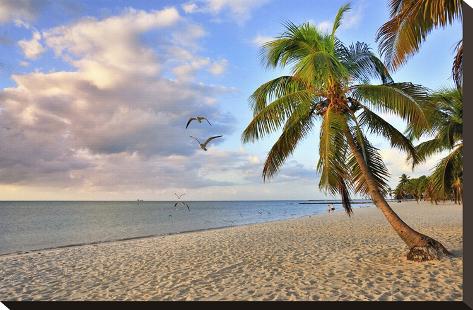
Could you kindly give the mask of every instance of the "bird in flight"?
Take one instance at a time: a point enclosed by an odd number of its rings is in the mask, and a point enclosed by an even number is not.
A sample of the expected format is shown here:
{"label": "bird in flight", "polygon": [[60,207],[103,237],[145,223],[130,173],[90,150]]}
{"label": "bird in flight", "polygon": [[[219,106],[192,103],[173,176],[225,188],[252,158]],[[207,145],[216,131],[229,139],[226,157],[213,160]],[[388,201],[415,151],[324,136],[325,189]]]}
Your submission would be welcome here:
{"label": "bird in flight", "polygon": [[192,138],[196,140],[199,144],[202,150],[207,151],[207,148],[206,147],[209,142],[214,139],[222,137],[222,135],[217,135],[219,136],[214,136],[210,137],[203,143],[202,143],[196,138],[192,136],[189,136]]}
{"label": "bird in flight", "polygon": [[190,213],[190,208],[188,204],[184,202],[180,201],[179,201],[175,203],[174,206],[176,208],[181,205],[184,207],[184,206],[187,207],[187,208]]}
{"label": "bird in flight", "polygon": [[184,193],[180,194],[174,193],[174,195],[178,198],[176,199],[180,199],[186,194]]}
{"label": "bird in flight", "polygon": [[195,116],[197,117],[193,117],[189,119],[186,125],[186,129],[187,129],[189,125],[193,120],[197,120],[200,123],[202,123],[203,120],[206,120],[209,124],[209,125],[213,126],[211,124],[206,117],[200,116]]}

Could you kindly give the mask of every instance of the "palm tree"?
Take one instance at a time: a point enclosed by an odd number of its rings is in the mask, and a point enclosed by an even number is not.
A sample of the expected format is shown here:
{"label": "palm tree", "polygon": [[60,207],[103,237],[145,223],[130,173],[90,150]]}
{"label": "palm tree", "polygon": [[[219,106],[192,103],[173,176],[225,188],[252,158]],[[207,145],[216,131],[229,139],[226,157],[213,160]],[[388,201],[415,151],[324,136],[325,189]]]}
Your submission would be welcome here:
{"label": "palm tree", "polygon": [[438,195],[437,199],[444,199],[450,197],[457,203],[461,203],[461,199],[463,188],[463,140],[462,136],[463,122],[463,113],[462,94],[460,90],[454,88],[440,90],[432,94],[431,101],[425,108],[426,114],[431,123],[429,128],[416,133],[416,130],[410,128],[409,135],[416,137],[426,134],[433,135],[432,138],[416,146],[417,154],[419,163],[425,161],[427,157],[447,150],[451,152],[448,155],[439,161],[434,169],[432,174],[428,179],[433,191]]}
{"label": "palm tree", "polygon": [[[380,42],[379,46],[381,54],[385,56],[385,61],[388,67],[392,69],[396,69],[406,62],[408,57],[418,52],[422,43],[433,29],[453,24],[456,19],[462,20],[462,0],[390,0],[390,20],[385,23],[378,31],[376,40]],[[463,48],[462,39],[457,46],[452,70],[453,76],[459,89],[462,84],[462,70]]]}
{"label": "palm tree", "polygon": [[[243,143],[253,142],[282,128],[282,133],[269,152],[263,168],[263,180],[274,176],[297,145],[313,128],[316,120],[321,120],[318,170],[321,176],[319,187],[333,194],[340,194],[343,206],[349,216],[352,212],[350,197],[351,192],[369,195],[376,206],[380,209],[394,229],[410,249],[408,259],[420,261],[438,258],[448,252],[439,242],[412,229],[394,212],[384,198],[388,187],[387,181],[389,174],[377,149],[368,140],[365,131],[383,136],[389,140],[392,146],[408,152],[417,163],[415,150],[409,139],[378,115],[375,110],[396,114],[417,126],[427,126],[427,120],[418,102],[427,99],[425,88],[409,83],[394,83],[386,68],[364,42],[346,46],[334,35],[340,26],[344,13],[350,9],[349,5],[343,5],[336,15],[331,33],[322,33],[308,22],[299,26],[289,22],[285,26],[285,32],[278,37],[262,46],[262,59],[268,67],[291,67],[291,75],[284,75],[267,82],[257,88],[249,99],[254,115],[242,135]],[[378,78],[383,84],[369,85],[369,79]]]}
{"label": "palm tree", "polygon": [[396,198],[399,199],[404,199],[409,197],[407,195],[408,193],[406,189],[406,188],[409,183],[411,179],[405,174],[402,174],[399,179],[399,182],[395,190]]}

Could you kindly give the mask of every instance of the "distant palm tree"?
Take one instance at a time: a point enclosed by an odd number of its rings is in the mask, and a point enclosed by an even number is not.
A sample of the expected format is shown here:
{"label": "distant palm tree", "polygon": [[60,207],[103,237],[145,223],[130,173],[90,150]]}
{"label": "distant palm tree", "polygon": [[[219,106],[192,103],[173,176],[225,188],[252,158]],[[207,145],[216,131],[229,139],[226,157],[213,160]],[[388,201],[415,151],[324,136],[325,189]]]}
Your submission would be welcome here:
{"label": "distant palm tree", "polygon": [[[285,25],[286,31],[277,38],[263,45],[262,59],[268,67],[292,67],[291,75],[282,76],[260,85],[250,98],[254,116],[242,135],[243,143],[255,141],[282,128],[282,134],[270,150],[263,168],[263,180],[273,177],[299,143],[313,129],[315,120],[321,120],[318,170],[321,175],[319,187],[333,194],[340,194],[346,213],[351,214],[350,192],[360,193],[371,196],[374,203],[383,213],[393,228],[409,247],[408,259],[421,261],[436,258],[448,252],[439,242],[412,229],[393,211],[384,198],[388,188],[387,179],[389,175],[378,151],[367,139],[364,130],[386,137],[393,146],[411,154],[414,163],[418,160],[415,150],[409,139],[378,115],[374,110],[396,114],[410,122],[413,127],[427,125],[427,120],[417,100],[425,100],[427,93],[423,87],[409,83],[394,83],[383,63],[376,57],[365,43],[358,42],[347,47],[334,35],[341,24],[343,14],[350,9],[348,4],[340,8],[336,16],[331,33],[322,33],[315,27],[308,23],[297,26],[290,22]],[[374,78],[381,80],[382,84],[378,85],[369,84],[369,80]]]}
{"label": "distant palm tree", "polygon": [[[463,184],[463,104],[462,93],[457,89],[443,89],[432,94],[430,103],[426,110],[426,114],[431,123],[431,127],[426,131],[421,131],[434,137],[416,146],[419,163],[424,161],[431,155],[445,151],[451,151],[448,155],[439,161],[429,179],[429,183],[434,193],[438,195],[437,199],[452,198],[457,203],[461,203]],[[410,135],[419,136],[419,133],[415,134],[411,128]]]}
{"label": "distant palm tree", "polygon": [[395,189],[395,194],[397,199],[402,199],[409,198],[408,195],[407,186],[411,180],[406,174],[402,174],[399,178],[399,182]]}
{"label": "distant palm tree", "polygon": [[[408,57],[418,52],[422,43],[433,29],[453,24],[455,20],[462,20],[462,0],[390,0],[390,20],[385,23],[378,31],[376,40],[380,42],[379,46],[381,54],[384,55],[387,66],[392,69],[396,69],[406,62]],[[462,86],[462,71],[463,49],[462,40],[457,45],[452,72],[458,88]]]}

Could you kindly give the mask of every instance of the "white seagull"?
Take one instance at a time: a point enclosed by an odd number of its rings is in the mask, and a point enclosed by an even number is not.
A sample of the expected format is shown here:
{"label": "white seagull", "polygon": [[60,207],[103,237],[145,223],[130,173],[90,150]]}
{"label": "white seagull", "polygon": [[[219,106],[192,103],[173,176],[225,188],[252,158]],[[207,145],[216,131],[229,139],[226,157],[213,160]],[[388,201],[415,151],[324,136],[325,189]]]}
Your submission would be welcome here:
{"label": "white seagull", "polygon": [[184,202],[180,201],[179,201],[175,203],[174,206],[176,208],[180,205],[184,206],[182,207],[187,207],[187,208],[190,213],[190,208],[188,204]]}
{"label": "white seagull", "polygon": [[210,137],[203,143],[202,143],[196,138],[192,136],[189,136],[192,138],[196,140],[199,144],[202,150],[207,151],[207,148],[206,147],[209,142],[214,139],[222,137],[222,135],[217,135],[219,136],[214,136]]}
{"label": "white seagull", "polygon": [[190,123],[194,120],[196,120],[200,123],[202,123],[203,120],[205,120],[210,124],[208,125],[212,126],[211,124],[206,117],[202,116],[195,116],[197,117],[193,117],[189,119],[186,125],[186,129],[187,129]]}
{"label": "white seagull", "polygon": [[186,193],[180,194],[174,193],[175,196],[179,199],[181,199],[185,194]]}

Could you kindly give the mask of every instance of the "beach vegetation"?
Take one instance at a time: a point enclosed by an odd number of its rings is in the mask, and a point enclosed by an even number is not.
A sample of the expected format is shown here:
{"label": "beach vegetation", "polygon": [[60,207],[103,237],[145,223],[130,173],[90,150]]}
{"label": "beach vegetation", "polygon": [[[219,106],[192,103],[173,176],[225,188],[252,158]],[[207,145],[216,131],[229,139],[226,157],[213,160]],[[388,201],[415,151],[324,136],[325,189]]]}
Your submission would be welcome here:
{"label": "beach vegetation", "polygon": [[260,57],[267,68],[290,68],[290,74],[277,77],[259,86],[250,97],[250,105],[254,115],[242,135],[242,142],[247,143],[259,140],[270,134],[281,131],[280,136],[269,151],[263,167],[262,178],[267,180],[275,176],[286,160],[295,150],[299,142],[309,135],[317,124],[320,128],[319,159],[316,168],[320,176],[319,187],[329,194],[340,195],[343,206],[348,215],[352,214],[351,197],[353,193],[370,197],[409,249],[407,256],[409,260],[422,261],[439,258],[449,253],[441,243],[413,229],[399,217],[389,205],[385,198],[389,191],[388,181],[389,175],[378,148],[369,141],[368,135],[373,134],[386,138],[392,146],[407,153],[413,164],[417,164],[420,159],[414,146],[409,138],[386,120],[383,114],[397,115],[408,122],[413,132],[419,133],[429,125],[422,103],[430,98],[428,90],[420,85],[404,82],[395,82],[390,75],[387,68],[366,43],[358,42],[348,45],[339,40],[336,34],[343,21],[344,14],[351,8],[346,4],[338,10],[331,32],[323,32],[310,22],[299,25],[290,22],[284,23],[285,31],[273,40],[263,44]]}
{"label": "beach vegetation", "polygon": [[[405,64],[409,57],[418,52],[422,44],[430,32],[437,28],[442,28],[452,24],[457,20],[462,20],[462,0],[390,0],[390,19],[379,28],[376,39],[379,43],[380,54],[384,56],[385,63],[392,71]],[[461,39],[456,46],[452,69],[452,75],[458,88],[462,87],[463,73],[462,67],[463,59],[463,43]]]}

